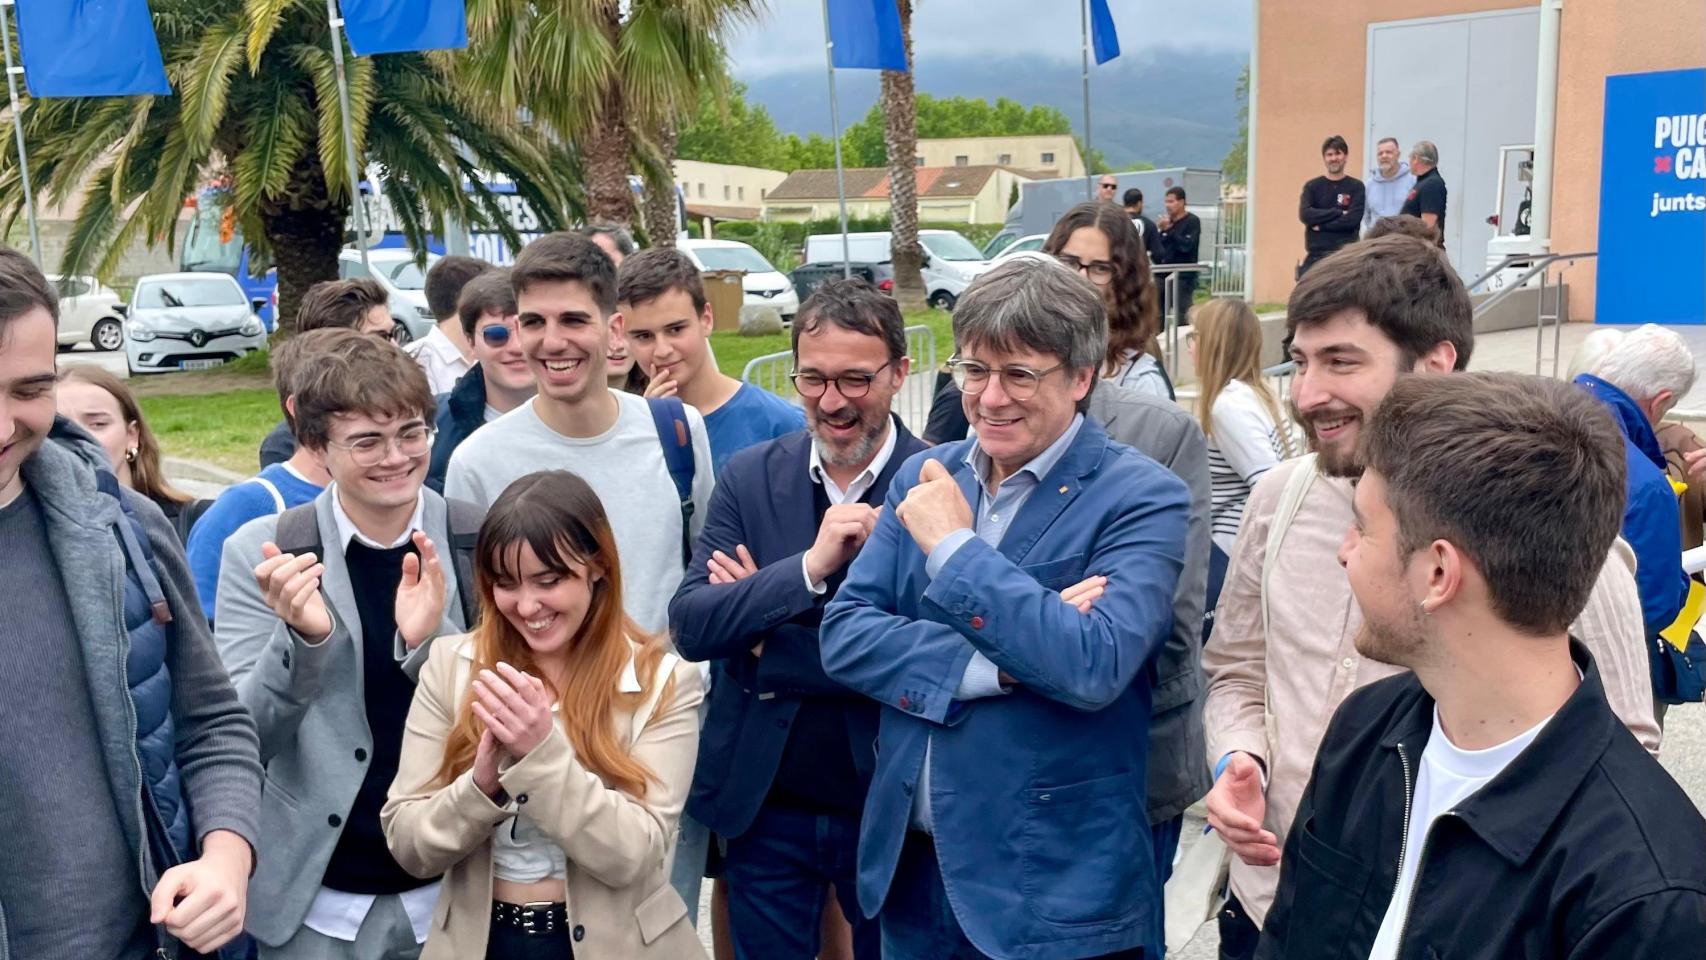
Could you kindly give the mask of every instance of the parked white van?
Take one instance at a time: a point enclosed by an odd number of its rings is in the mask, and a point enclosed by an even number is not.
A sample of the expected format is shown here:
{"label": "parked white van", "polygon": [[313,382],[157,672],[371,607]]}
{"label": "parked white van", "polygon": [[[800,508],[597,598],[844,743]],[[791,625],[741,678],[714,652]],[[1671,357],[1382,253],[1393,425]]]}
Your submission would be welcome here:
{"label": "parked white van", "polygon": [[[977,276],[989,268],[989,263],[978,249],[961,234],[950,230],[922,230],[919,241],[924,248],[923,277],[929,303],[938,309],[951,310],[958,297]],[[851,233],[847,235],[847,259],[854,263],[875,264],[878,282],[893,279],[891,243],[892,232]],[[813,235],[807,238],[805,263],[813,264],[840,263],[843,259],[843,242],[841,233]]]}

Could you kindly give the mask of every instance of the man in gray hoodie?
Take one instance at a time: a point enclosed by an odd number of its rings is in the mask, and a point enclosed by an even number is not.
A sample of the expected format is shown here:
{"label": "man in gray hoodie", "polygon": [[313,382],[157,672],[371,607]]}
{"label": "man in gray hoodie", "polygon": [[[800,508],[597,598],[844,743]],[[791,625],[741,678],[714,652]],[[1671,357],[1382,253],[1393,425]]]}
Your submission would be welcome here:
{"label": "man in gray hoodie", "polygon": [[1377,164],[1366,182],[1366,203],[1361,229],[1364,236],[1375,222],[1382,218],[1399,214],[1416,179],[1406,162],[1400,159],[1401,147],[1395,138],[1388,137],[1378,141],[1376,153]]}
{"label": "man in gray hoodie", "polygon": [[0,852],[0,959],[179,956],[179,945],[205,954],[233,939],[243,927],[262,783],[255,729],[220,663],[174,530],[154,504],[119,486],[98,445],[70,421],[55,416],[57,298],[36,266],[16,251],[0,246],[0,556],[5,557],[5,612],[0,624],[0,819],[9,828]]}

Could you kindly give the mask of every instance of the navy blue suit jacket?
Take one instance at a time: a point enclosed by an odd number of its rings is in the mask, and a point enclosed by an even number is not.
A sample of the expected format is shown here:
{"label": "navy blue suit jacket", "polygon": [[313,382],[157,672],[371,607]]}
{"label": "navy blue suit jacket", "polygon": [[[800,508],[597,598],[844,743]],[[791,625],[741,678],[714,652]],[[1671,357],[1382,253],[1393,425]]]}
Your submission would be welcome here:
{"label": "navy blue suit jacket", "polygon": [[[811,436],[804,430],[746,448],[730,459],[719,478],[691,564],[670,607],[670,621],[680,655],[691,661],[714,661],[714,676],[687,813],[725,838],[740,836],[750,827],[771,787],[802,697],[832,697],[848,702],[850,748],[862,779],[868,779],[874,764],[872,748],[876,733],[876,707],[825,676],[818,647],[817,612],[830,597],[813,594],[806,586],[801,559],[814,542],[820,523],[809,467]],[[736,545],[745,544],[760,572],[734,584],[712,585],[707,580],[707,561],[714,550],[733,556]],[[896,449],[865,500],[880,505],[894,474],[908,457],[927,448],[895,419]],[[765,646],[759,658],[749,651],[761,641]]]}
{"label": "navy blue suit jacket", "polygon": [[[889,490],[887,507],[826,614],[820,640],[827,675],[882,703],[877,768],[866,802],[859,855],[859,900],[867,915],[877,915],[889,894],[928,743],[931,747],[930,807],[936,852],[948,898],[969,941],[991,957],[1048,960],[1103,955],[1153,942],[1160,895],[1146,810],[1147,729],[1151,711],[1150,677],[1144,668],[1173,630],[1173,597],[1184,559],[1190,499],[1186,486],[1171,472],[1086,421],[1064,455],[1014,517],[998,550],[975,537],[956,552],[933,581],[925,573],[925,556],[894,514],[929,458],[943,462],[975,509],[979,491],[965,456],[975,439],[932,449],[907,461]],[[1017,681],[1008,695],[961,702],[953,697],[975,649]],[[1087,615],[1060,600],[1059,591],[1095,573],[1110,577],[1104,595]]]}

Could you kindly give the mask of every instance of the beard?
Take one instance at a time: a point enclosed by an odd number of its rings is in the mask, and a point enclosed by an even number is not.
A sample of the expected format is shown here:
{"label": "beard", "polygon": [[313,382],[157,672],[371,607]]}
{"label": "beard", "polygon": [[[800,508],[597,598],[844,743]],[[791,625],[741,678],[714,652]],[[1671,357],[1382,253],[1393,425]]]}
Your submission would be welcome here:
{"label": "beard", "polygon": [[1309,450],[1317,455],[1317,470],[1328,477],[1354,479],[1362,475],[1364,466],[1360,459],[1357,444],[1340,441],[1327,445],[1319,438],[1315,426],[1316,421],[1332,421],[1352,417],[1360,428],[1365,419],[1360,411],[1351,408],[1319,410],[1306,415],[1293,404],[1287,403],[1293,419],[1302,426]]}
{"label": "beard", "polygon": [[1415,605],[1406,605],[1406,613],[1396,618],[1397,622],[1381,623],[1366,615],[1363,624],[1352,641],[1360,655],[1375,661],[1409,669],[1415,669],[1427,644],[1427,632],[1426,618]]}
{"label": "beard", "polygon": [[[868,462],[880,445],[888,424],[887,406],[869,416],[855,407],[845,408],[832,415],[820,411],[809,418],[808,430],[818,447],[820,458],[829,465],[840,467],[854,467]],[[850,441],[827,438],[821,431],[821,425],[845,427],[858,424],[858,432]]]}

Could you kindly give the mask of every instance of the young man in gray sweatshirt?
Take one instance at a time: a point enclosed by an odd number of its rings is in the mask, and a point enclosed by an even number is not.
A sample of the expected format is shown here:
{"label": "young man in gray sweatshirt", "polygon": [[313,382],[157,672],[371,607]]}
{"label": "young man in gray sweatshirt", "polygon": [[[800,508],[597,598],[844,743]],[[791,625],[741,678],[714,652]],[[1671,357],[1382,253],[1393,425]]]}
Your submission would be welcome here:
{"label": "young man in gray sweatshirt", "polygon": [[55,416],[57,298],[36,266],[18,252],[0,246],[0,555],[5,557],[6,616],[0,618],[0,818],[8,830],[0,852],[0,959],[175,956],[179,945],[207,953],[232,940],[243,928],[261,782],[256,732],[218,660],[176,534],[155,505],[118,485],[99,446],[76,426]]}

